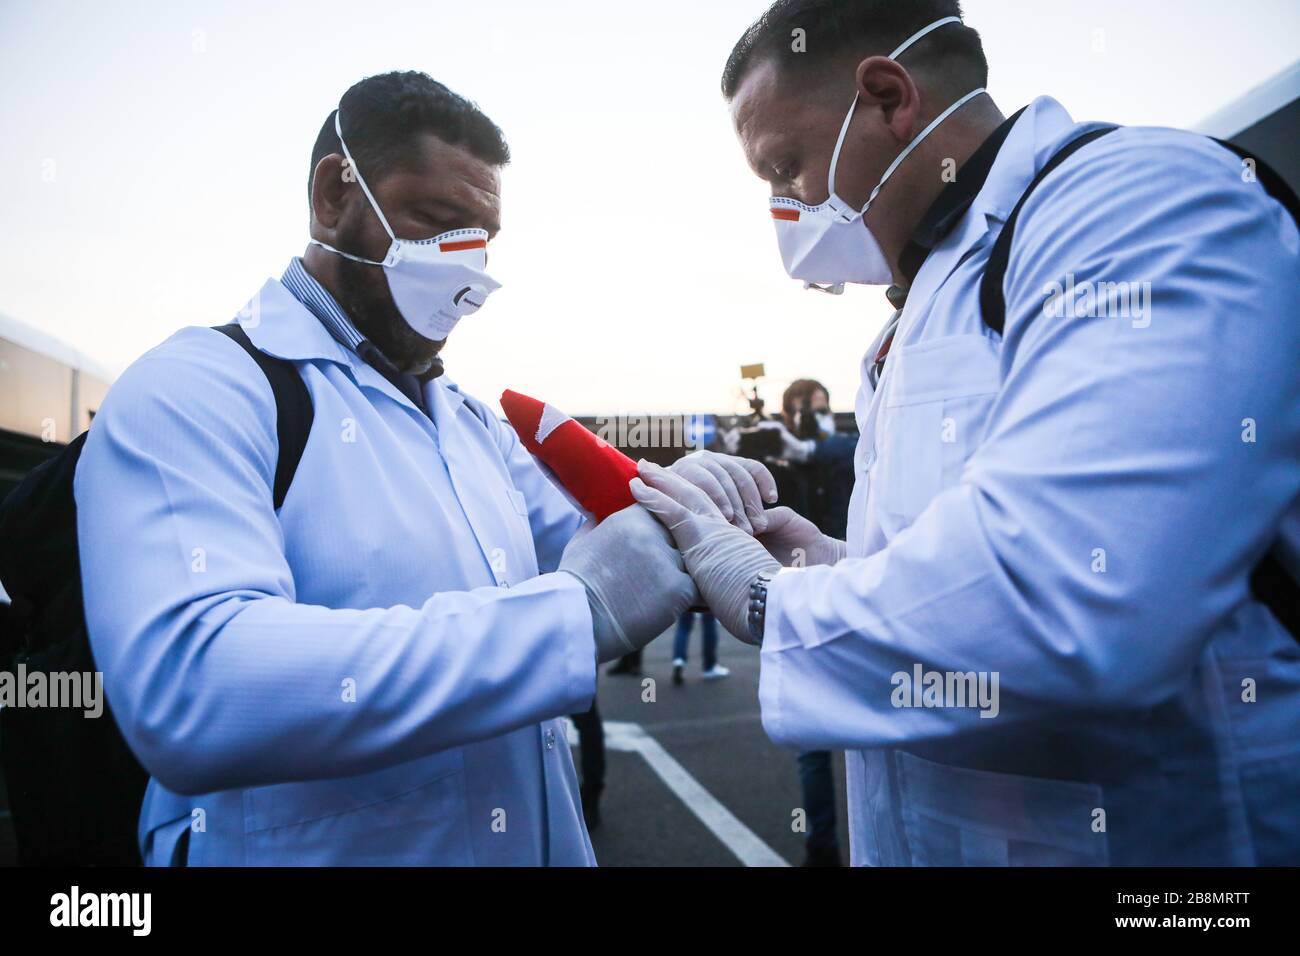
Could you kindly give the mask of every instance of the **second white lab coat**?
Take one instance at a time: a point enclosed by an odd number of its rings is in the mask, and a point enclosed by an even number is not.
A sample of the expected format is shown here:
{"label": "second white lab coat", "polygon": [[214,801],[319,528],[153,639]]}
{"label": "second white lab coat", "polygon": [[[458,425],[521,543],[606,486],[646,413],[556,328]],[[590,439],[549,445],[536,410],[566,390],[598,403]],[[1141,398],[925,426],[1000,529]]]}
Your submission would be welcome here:
{"label": "second white lab coat", "polygon": [[[1037,188],[1020,219],[1006,282],[1007,327],[1002,339],[981,325],[977,290],[993,240],[1034,174],[1062,144],[1082,131],[1056,102],[1043,97],[1029,106],[1013,127],[974,203],[917,274],[878,388],[865,375],[879,343],[866,352],[847,560],[778,576],[769,592],[760,686],[764,726],[774,741],[802,749],[846,748],[852,861],[868,865],[1298,863],[1300,854],[1300,648],[1248,591],[1247,576],[1300,496],[1300,241],[1290,216],[1242,174],[1239,158],[1201,137],[1173,130],[1123,128],[1085,147]],[[1136,283],[1147,314],[1047,314],[1050,289],[1068,283]],[[997,707],[929,705],[907,687],[920,674],[998,677]]]}
{"label": "second white lab coat", "polygon": [[240,347],[210,328],[185,328],[138,360],[114,386],[92,425],[75,478],[87,625],[109,701],[127,742],[152,776],[139,823],[142,852],[149,865],[586,865],[594,863],[560,716],[588,709],[595,687],[595,651],[585,590],[572,576],[553,570],[582,518],[541,473],[512,430],[442,377],[424,386],[432,418],[332,337],[279,281],[270,280],[240,316],[251,340],[261,351],[295,362],[313,399],[314,425],[283,508],[273,510],[271,487],[277,456],[275,404],[266,379]]}

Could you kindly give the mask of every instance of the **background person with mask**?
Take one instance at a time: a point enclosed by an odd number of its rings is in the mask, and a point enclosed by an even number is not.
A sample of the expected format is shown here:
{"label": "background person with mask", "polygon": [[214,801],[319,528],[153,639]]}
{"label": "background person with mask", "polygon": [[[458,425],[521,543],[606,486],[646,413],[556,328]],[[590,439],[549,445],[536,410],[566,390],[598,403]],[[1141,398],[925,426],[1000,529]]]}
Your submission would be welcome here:
{"label": "background person with mask", "polygon": [[[777,432],[781,440],[778,454],[763,458],[777,482],[778,504],[807,519],[829,538],[845,538],[849,494],[853,485],[853,460],[857,437],[837,433],[826,387],[814,379],[796,379],[783,391],[780,418],[758,420],[756,427]],[[822,748],[798,753],[801,808],[807,813],[804,867],[842,867],[836,819],[835,788],[832,752]],[[797,554],[789,557],[792,564],[800,560]]]}
{"label": "background person with mask", "polygon": [[[668,628],[695,591],[663,529],[636,505],[592,528],[545,477],[510,429],[441,374],[440,350],[459,319],[480,308],[497,284],[486,272],[487,244],[500,227],[499,169],[509,160],[502,132],[472,104],[422,73],[373,76],[351,87],[322,127],[311,158],[311,244],[278,280],[269,280],[240,315],[244,333],[261,353],[293,362],[311,398],[313,426],[282,507],[272,501],[278,456],[276,403],[266,377],[236,342],[209,328],[185,328],[138,360],[115,384],[93,423],[75,476],[88,634],[122,733],[151,776],[140,823],[142,854],[150,864],[592,864],[572,761],[559,717],[591,706],[597,664],[636,648]],[[691,466],[725,507],[760,495],[747,471],[743,490],[730,485],[741,466],[714,455]]]}
{"label": "background person with mask", "polygon": [[[827,388],[815,379],[795,379],[782,394],[782,418],[774,424],[781,429],[787,465],[772,467],[778,486],[778,504],[788,506],[809,520],[824,534],[835,539],[845,538],[848,500],[853,484],[853,458],[857,437],[837,433]],[[836,816],[833,756],[829,750],[809,750],[798,755],[801,802],[807,814],[804,867],[842,867]]]}
{"label": "background person with mask", "polygon": [[[1095,136],[1062,161],[1048,165],[1065,145],[1099,127],[1074,122],[1058,102],[1043,96],[1006,119],[983,92],[987,68],[977,33],[961,23],[953,0],[781,0],[744,34],[727,63],[722,86],[750,167],[770,185],[781,253],[791,276],[819,286],[890,283],[898,313],[863,357],[855,483],[845,542],[778,508],[756,540],[726,526],[705,498],[663,470],[644,466],[633,492],[669,527],[702,594],[725,627],[761,645],[760,699],[768,735],[787,746],[846,748],[852,861],[871,865],[1036,864],[1294,864],[1300,861],[1300,657],[1294,639],[1250,586],[1251,571],[1268,552],[1296,556],[1300,478],[1300,238],[1293,220],[1234,153],[1203,137],[1170,129],[1118,128]],[[996,241],[1033,180],[1047,169],[1019,213],[1001,292],[1006,323],[990,327],[979,289]],[[1117,283],[1147,297],[1126,312]],[[795,548],[812,566],[785,574]],[[1062,289],[1094,293],[1062,308]],[[806,36],[806,52],[791,51],[792,30]]]}
{"label": "background person with mask", "polygon": [[779,503],[789,506],[814,523],[825,533],[837,538],[845,538],[848,502],[853,483],[853,458],[857,436],[838,433],[825,386],[813,379],[797,379],[788,386],[782,396],[782,412],[779,420],[759,423],[759,427],[772,427],[781,431],[783,464],[772,471],[778,485]]}

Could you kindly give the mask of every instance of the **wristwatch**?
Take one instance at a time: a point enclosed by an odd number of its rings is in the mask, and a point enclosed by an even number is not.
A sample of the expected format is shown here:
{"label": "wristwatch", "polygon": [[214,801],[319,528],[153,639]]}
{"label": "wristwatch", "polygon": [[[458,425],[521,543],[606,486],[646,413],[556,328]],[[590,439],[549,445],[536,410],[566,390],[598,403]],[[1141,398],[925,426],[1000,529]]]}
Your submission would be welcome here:
{"label": "wristwatch", "polygon": [[750,591],[747,621],[749,634],[754,643],[761,646],[764,634],[766,607],[768,587],[776,574],[768,571],[761,571],[750,585]]}

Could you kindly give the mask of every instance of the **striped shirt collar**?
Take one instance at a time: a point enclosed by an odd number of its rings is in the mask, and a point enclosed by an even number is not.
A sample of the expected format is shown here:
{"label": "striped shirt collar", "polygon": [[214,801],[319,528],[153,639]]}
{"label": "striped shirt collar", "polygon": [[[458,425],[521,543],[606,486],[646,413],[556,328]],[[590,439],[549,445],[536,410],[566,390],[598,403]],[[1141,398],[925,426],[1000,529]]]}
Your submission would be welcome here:
{"label": "striped shirt collar", "polygon": [[373,343],[360,333],[330,292],[308,273],[300,257],[293,257],[280,282],[329,332],[334,339],[377,371],[411,401],[413,405],[431,417],[423,395],[422,384],[415,376],[401,372]]}
{"label": "striped shirt collar", "polygon": [[358,347],[367,340],[358,330],[331,294],[307,272],[300,257],[294,257],[281,278],[281,282],[297,300],[321,322],[335,340],[353,352],[358,354]]}

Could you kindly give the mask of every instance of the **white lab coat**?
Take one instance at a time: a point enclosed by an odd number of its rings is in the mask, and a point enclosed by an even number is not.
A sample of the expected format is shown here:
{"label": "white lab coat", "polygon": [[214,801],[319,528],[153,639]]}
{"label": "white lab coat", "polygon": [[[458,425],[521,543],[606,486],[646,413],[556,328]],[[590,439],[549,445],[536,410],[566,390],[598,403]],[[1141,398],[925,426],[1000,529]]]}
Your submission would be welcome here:
{"label": "white lab coat", "polygon": [[[1240,159],[1203,138],[1174,130],[1123,128],[1086,147],[1036,189],[1019,222],[1006,282],[1007,324],[1004,340],[981,326],[977,289],[992,243],[1037,168],[1081,129],[1053,99],[1037,99],[1015,123],[973,205],[921,267],[877,388],[865,376],[879,343],[864,358],[847,560],[780,576],[770,586],[760,685],[764,726],[773,740],[796,748],[846,748],[852,861],[866,865],[1300,863],[1300,647],[1248,593],[1247,575],[1300,497],[1300,242],[1289,214],[1242,177]],[[998,715],[981,718],[979,707],[895,707],[917,665],[925,672],[999,675]],[[1072,319],[1044,313],[1049,283],[1150,282],[1149,317],[1089,317],[1081,300]]]}
{"label": "white lab coat", "polygon": [[582,518],[544,477],[508,427],[442,377],[424,386],[432,421],[386,380],[338,343],[278,281],[271,280],[242,314],[256,347],[297,363],[313,399],[314,425],[286,501],[277,514],[270,497],[277,453],[274,399],[265,378],[239,347],[212,329],[186,328],[135,362],[111,390],[91,429],[75,479],[88,631],[111,706],[128,742],[152,775],[139,826],[147,863],[177,863],[187,828],[189,865],[344,864],[593,864],[571,758],[558,717],[589,708],[596,682],[591,618],[582,584],[553,568]]}

